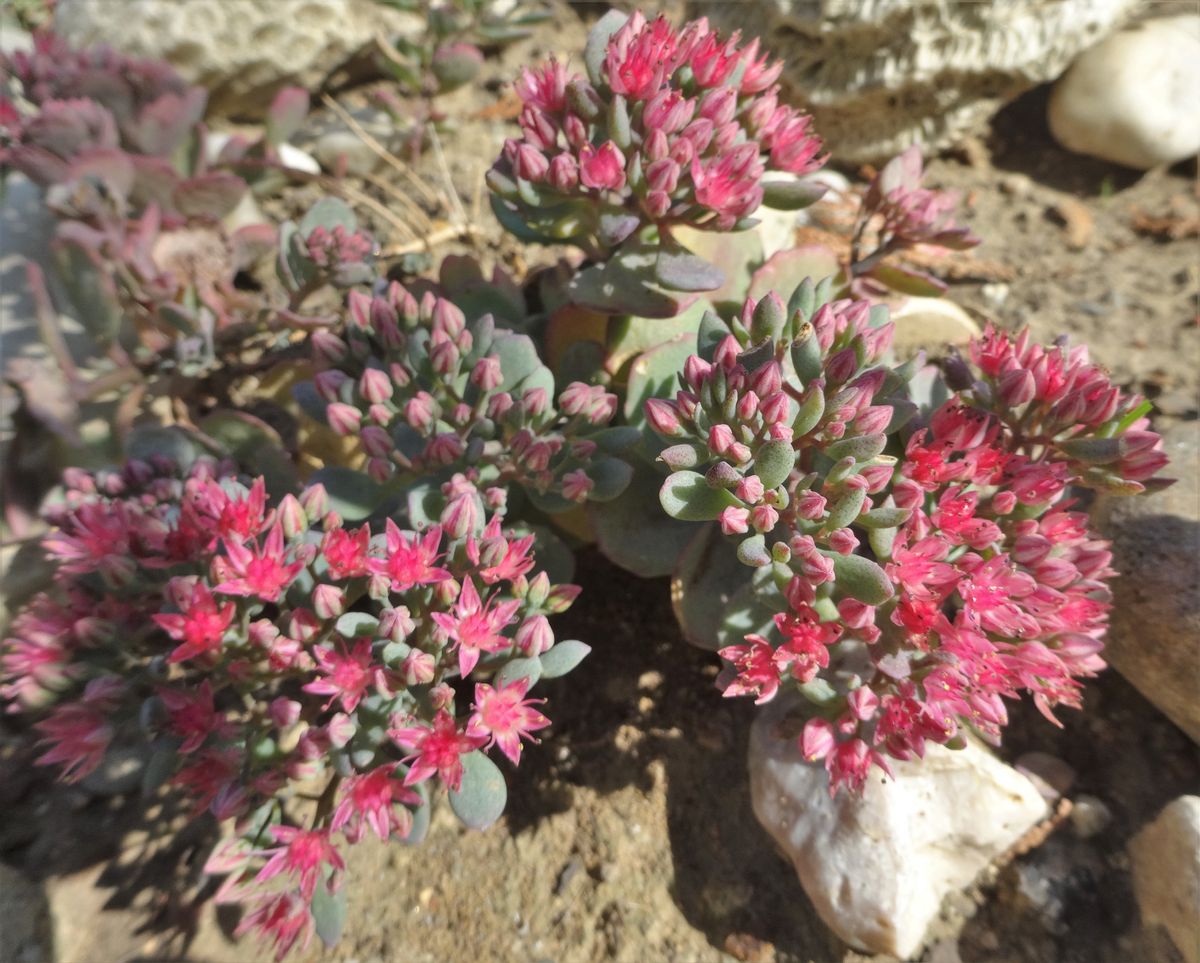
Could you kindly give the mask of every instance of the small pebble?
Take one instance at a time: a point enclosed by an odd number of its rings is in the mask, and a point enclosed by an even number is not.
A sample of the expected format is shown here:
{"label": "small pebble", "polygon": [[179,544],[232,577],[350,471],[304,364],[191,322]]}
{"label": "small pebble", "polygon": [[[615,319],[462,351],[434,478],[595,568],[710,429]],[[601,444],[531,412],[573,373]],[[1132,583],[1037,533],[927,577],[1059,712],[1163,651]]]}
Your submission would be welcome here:
{"label": "small pebble", "polygon": [[1112,821],[1112,812],[1102,800],[1094,796],[1083,794],[1074,800],[1074,805],[1070,814],[1071,829],[1078,838],[1087,839],[1096,836],[1109,826]]}

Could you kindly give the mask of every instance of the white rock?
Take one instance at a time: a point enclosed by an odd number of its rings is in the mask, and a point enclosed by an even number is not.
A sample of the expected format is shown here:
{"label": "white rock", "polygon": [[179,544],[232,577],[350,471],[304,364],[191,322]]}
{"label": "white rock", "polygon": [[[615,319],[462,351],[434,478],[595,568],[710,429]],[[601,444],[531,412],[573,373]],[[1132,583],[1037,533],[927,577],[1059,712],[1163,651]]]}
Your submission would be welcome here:
{"label": "white rock", "polygon": [[423,29],[423,19],[370,0],[191,0],[120,0],[119,16],[112,0],[60,0],[55,6],[55,29],[74,45],[104,43],[130,55],[166,59],[190,82],[201,84],[210,90],[209,105],[214,112],[239,116],[260,116],[279,87],[293,83],[315,91],[331,73],[369,43],[377,31],[412,33]]}
{"label": "white rock", "polygon": [[1006,850],[1047,813],[1047,805],[1029,780],[974,744],[959,752],[931,746],[924,760],[894,764],[895,782],[873,773],[861,798],[842,792],[830,799],[825,768],[804,762],[794,739],[782,740],[772,733],[787,704],[774,704],[757,719],[752,729],[749,766],[754,814],[794,864],[802,886],[823,920],[845,941],[858,948],[907,958],[918,950],[945,897],[969,884],[991,861]]}
{"label": "white rock", "polygon": [[823,198],[811,207],[796,211],[781,211],[762,206],[752,216],[760,222],[754,229],[761,237],[763,248],[764,260],[778,252],[795,247],[796,232],[799,227],[812,223],[813,210],[821,205],[838,201],[848,194],[850,187],[849,180],[836,171],[824,169],[802,177],[795,175],[778,173],[772,175],[771,180],[789,180],[811,182],[826,186],[827,192]]}
{"label": "white rock", "polygon": [[947,345],[961,347],[982,333],[980,326],[965,310],[954,302],[944,298],[908,297],[890,312],[890,316],[895,325],[893,347],[899,359],[910,357],[920,349],[932,354],[941,354]]}
{"label": "white rock", "polygon": [[1135,893],[1144,922],[1164,926],[1187,963],[1200,963],[1200,796],[1182,796],[1167,806],[1158,817],[1131,840],[1129,847],[1132,863]]}
{"label": "white rock", "polygon": [[1143,22],[1113,35],[1081,55],[1055,86],[1048,107],[1049,126],[1056,139],[1067,149],[1138,169],[1178,162],[1200,152],[1200,14],[1187,14]]}
{"label": "white rock", "polygon": [[692,1],[694,14],[707,16],[723,29],[739,27],[748,34],[762,36],[768,50],[785,61],[784,80],[791,96],[812,109],[816,128],[842,163],[879,162],[914,144],[938,151],[987,120],[999,105],[1035,85],[1056,78],[1079,53],[1105,36],[1139,5],[1139,0],[850,0],[740,0],[728,3]]}

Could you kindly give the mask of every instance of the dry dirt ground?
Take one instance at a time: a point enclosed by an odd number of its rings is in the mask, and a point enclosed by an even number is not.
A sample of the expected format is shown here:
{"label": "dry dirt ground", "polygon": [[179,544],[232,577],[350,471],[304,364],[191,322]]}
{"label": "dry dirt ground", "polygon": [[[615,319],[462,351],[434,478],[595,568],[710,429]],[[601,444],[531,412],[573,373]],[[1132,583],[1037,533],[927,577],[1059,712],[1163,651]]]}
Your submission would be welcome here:
{"label": "dry dirt ground", "polygon": [[[790,869],[752,818],[744,760],[752,705],[719,697],[713,657],[684,645],[673,623],[666,581],[638,582],[590,550],[581,557],[577,579],[588,589],[557,630],[593,644],[593,655],[568,678],[543,685],[554,726],[511,775],[507,816],[486,834],[468,834],[443,810],[422,847],[362,845],[349,853],[350,910],[344,939],[333,951],[295,953],[294,960],[416,963],[466,960],[527,961],[872,961],[849,950],[814,916]],[[985,241],[968,276],[953,280],[950,297],[1007,327],[1028,323],[1043,340],[1064,332],[1086,342],[1121,382],[1157,399],[1167,419],[1196,420],[1199,352],[1195,165],[1141,175],[1068,154],[1054,146],[1044,125],[1045,90],[1028,94],[997,117],[988,135],[931,164],[931,182],[965,192],[968,220]],[[1143,930],[1133,900],[1125,846],[1131,834],[1177,794],[1200,790],[1200,760],[1195,746],[1112,671],[1090,687],[1086,707],[1055,730],[1028,706],[1017,707],[1002,755],[1011,761],[1029,750],[1053,753],[1076,771],[1070,796],[1092,795],[1111,811],[1111,824],[1086,840],[1065,824],[1041,846],[993,874],[983,887],[951,902],[924,959],[932,963],[1118,963],[1171,956],[1160,934]],[[32,769],[24,734],[5,722],[0,730],[0,858],[46,888],[59,959],[86,963],[170,959],[238,963],[266,958],[262,948],[230,940],[235,918],[170,898],[169,880],[195,883],[209,828],[156,808],[156,824],[187,827],[167,851],[150,844],[139,803],[53,787]],[[483,83],[445,105],[460,126],[443,141],[457,192],[470,203],[482,171],[509,129],[507,86],[519,62],[580,49],[585,27],[568,11],[540,34],[488,63]],[[525,255],[500,235],[484,206],[478,246],[518,270]],[[441,175],[428,157],[417,168],[432,182]]]}

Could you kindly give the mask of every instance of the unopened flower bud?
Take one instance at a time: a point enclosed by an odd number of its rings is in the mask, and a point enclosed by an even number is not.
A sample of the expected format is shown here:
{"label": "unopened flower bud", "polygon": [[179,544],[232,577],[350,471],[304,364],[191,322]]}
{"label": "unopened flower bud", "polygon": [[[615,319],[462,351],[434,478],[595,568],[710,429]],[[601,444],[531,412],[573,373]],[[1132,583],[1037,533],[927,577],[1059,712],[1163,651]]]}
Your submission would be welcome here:
{"label": "unopened flower bud", "polygon": [[554,643],[554,634],[547,619],[540,614],[523,621],[516,631],[514,638],[517,649],[524,655],[528,657],[538,656],[550,649]]}

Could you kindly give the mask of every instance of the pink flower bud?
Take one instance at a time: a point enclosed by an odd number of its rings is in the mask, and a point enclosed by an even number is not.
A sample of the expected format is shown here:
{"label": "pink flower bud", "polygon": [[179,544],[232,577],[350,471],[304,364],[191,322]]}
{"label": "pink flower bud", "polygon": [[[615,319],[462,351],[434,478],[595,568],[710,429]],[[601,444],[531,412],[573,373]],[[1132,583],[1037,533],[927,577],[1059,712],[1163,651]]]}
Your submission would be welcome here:
{"label": "pink flower bud", "polygon": [[756,531],[762,533],[768,533],[774,530],[779,518],[779,512],[771,505],[762,504],[754,507],[751,511],[751,523]]}
{"label": "pink flower bud", "polygon": [[850,528],[841,528],[830,533],[828,537],[829,546],[835,551],[843,555],[851,555],[859,545],[859,541]]}
{"label": "pink flower bud", "polygon": [[760,406],[760,412],[765,423],[770,425],[786,423],[790,418],[791,405],[788,397],[783,391],[778,391],[764,398]]}
{"label": "pink flower bud", "polygon": [[406,655],[401,664],[400,671],[406,685],[411,686],[426,684],[432,681],[435,675],[436,662],[433,656],[420,650],[413,649]]}
{"label": "pink flower bud", "polygon": [[651,397],[645,404],[644,408],[647,420],[656,432],[666,437],[681,437],[686,433],[680,421],[678,410],[675,405],[671,402]]}
{"label": "pink flower bud", "polygon": [[385,372],[379,369],[367,367],[360,378],[358,386],[359,393],[367,403],[375,404],[383,402],[391,398],[393,393],[393,387],[391,380]]}
{"label": "pink flower bud", "polygon": [[475,364],[470,377],[470,382],[486,392],[498,387],[502,382],[502,375],[499,357],[495,355],[489,355],[482,358]]}
{"label": "pink flower bud", "polygon": [[405,418],[411,427],[420,432],[424,433],[429,431],[433,425],[435,401],[429,393],[424,391],[420,391],[406,403],[404,410]]}
{"label": "pink flower bud", "polygon": [[340,387],[351,379],[343,372],[335,369],[319,372],[314,377],[314,386],[321,399],[328,402],[335,402],[340,398]]}
{"label": "pink flower bud", "polygon": [[1009,514],[1016,508],[1018,499],[1014,492],[1007,490],[1001,490],[994,494],[991,501],[991,510],[998,515],[1005,515]]}
{"label": "pink flower bud", "polygon": [[812,718],[806,723],[800,740],[800,746],[801,752],[805,759],[811,762],[825,758],[835,746],[836,738],[833,725],[829,720],[821,718]]}
{"label": "pink flower bud", "polygon": [[699,107],[699,115],[718,126],[725,125],[732,119],[737,108],[737,92],[733,87],[723,86],[709,91],[702,97]]}
{"label": "pink flower bud", "polygon": [[379,632],[381,636],[397,643],[404,641],[415,628],[415,623],[406,605],[392,608],[385,608],[379,615]]}
{"label": "pink flower bud", "polygon": [[430,362],[432,367],[437,373],[445,376],[455,373],[460,360],[461,354],[456,344],[451,341],[444,341],[433,345],[430,350]]}
{"label": "pink flower bud", "polygon": [[746,508],[728,507],[721,512],[719,518],[720,526],[723,533],[727,535],[743,534],[748,531],[749,512]]}
{"label": "pink flower bud", "polygon": [[391,437],[386,430],[377,426],[367,426],[361,430],[360,439],[364,449],[369,457],[385,459],[389,458],[395,447]]}
{"label": "pink flower bud", "polygon": [[564,498],[579,503],[586,502],[588,495],[594,487],[594,483],[584,470],[580,469],[568,473],[563,477],[562,492]]}
{"label": "pink flower bud", "polygon": [[380,457],[373,457],[368,459],[366,466],[366,473],[371,480],[379,484],[385,483],[391,479],[394,469],[391,462],[388,458]]}
{"label": "pink flower bud", "polygon": [[338,749],[344,748],[354,736],[357,730],[357,726],[347,714],[339,712],[334,715],[326,726],[325,731],[331,746]]}
{"label": "pink flower bud", "polygon": [[299,720],[302,707],[299,702],[282,697],[278,697],[269,704],[268,711],[268,716],[277,729],[284,729],[293,725]]}
{"label": "pink flower bud", "polygon": [[749,422],[757,413],[759,409],[759,397],[753,390],[749,390],[738,400],[736,411],[738,418],[743,421]]}
{"label": "pink flower bud", "polygon": [[318,328],[309,336],[315,359],[329,365],[339,364],[347,359],[349,351],[344,340],[325,329]]}
{"label": "pink flower bud", "polygon": [[[542,181],[545,177],[549,168],[549,162],[541,150],[529,143],[510,141],[506,145],[506,152],[510,154],[510,159],[514,173],[521,179],[534,183]],[[514,145],[511,151],[507,150],[509,144]]]}
{"label": "pink flower bud", "polygon": [[642,156],[645,163],[657,161],[667,157],[670,147],[669,139],[662,130],[653,130],[647,135],[642,148]]}
{"label": "pink flower bud", "polygon": [[304,508],[310,524],[318,521],[328,510],[328,496],[323,484],[317,483],[308,485],[301,493],[300,502]]}
{"label": "pink flower bud", "polygon": [[861,721],[866,721],[872,718],[878,708],[879,700],[875,692],[868,686],[860,686],[849,693],[847,697],[847,703],[851,712],[855,718]]}
{"label": "pink flower bud", "polygon": [[567,153],[560,153],[551,160],[549,167],[547,179],[548,183],[557,190],[564,193],[569,193],[575,190],[579,182],[579,169],[574,157]]}
{"label": "pink flower bud", "polygon": [[725,455],[736,442],[731,426],[724,424],[718,424],[711,427],[708,436],[708,444],[711,451],[716,455]]}
{"label": "pink flower bud", "polygon": [[514,639],[517,648],[524,656],[537,656],[549,650],[554,645],[554,634],[545,616],[538,615],[523,621],[516,631]]}
{"label": "pink flower bud", "polygon": [[358,433],[361,427],[362,415],[359,409],[347,404],[336,402],[329,405],[326,410],[326,415],[328,423],[335,433],[343,437],[349,436]]}
{"label": "pink flower bud", "polygon": [[439,520],[445,532],[452,538],[462,538],[477,531],[482,523],[482,503],[472,487],[470,491],[464,492],[451,499],[441,514]]}
{"label": "pink flower bud", "polygon": [[586,143],[580,150],[580,181],[585,187],[601,190],[620,190],[625,185],[625,156],[610,139],[597,149]]}
{"label": "pink flower bud", "polygon": [[1027,403],[1033,400],[1036,394],[1036,385],[1032,373],[1026,369],[1014,369],[1001,376],[998,386],[998,395],[1001,401],[1008,407],[1016,407]]}
{"label": "pink flower bud", "polygon": [[277,509],[277,515],[285,535],[290,540],[308,530],[309,520],[306,512],[300,501],[293,495],[289,493],[281,500]]}
{"label": "pink flower bud", "polygon": [[507,392],[501,392],[491,396],[488,400],[487,410],[487,414],[490,419],[497,421],[503,418],[505,414],[513,408],[514,404],[512,396]]}
{"label": "pink flower bud", "polygon": [[735,487],[735,493],[739,499],[749,504],[755,504],[763,497],[764,487],[757,475],[751,475],[743,478]]}
{"label": "pink flower bud", "polygon": [[535,417],[545,413],[549,400],[546,390],[540,387],[526,389],[522,396],[521,403],[527,414]]}
{"label": "pink flower bud", "polygon": [[429,697],[431,704],[435,710],[451,710],[454,703],[454,689],[449,685],[444,683],[433,687],[429,691]]}
{"label": "pink flower bud", "polygon": [[646,169],[645,174],[648,188],[653,191],[661,191],[669,194],[674,191],[677,187],[681,170],[679,165],[668,158],[652,162]]}

